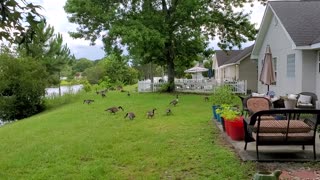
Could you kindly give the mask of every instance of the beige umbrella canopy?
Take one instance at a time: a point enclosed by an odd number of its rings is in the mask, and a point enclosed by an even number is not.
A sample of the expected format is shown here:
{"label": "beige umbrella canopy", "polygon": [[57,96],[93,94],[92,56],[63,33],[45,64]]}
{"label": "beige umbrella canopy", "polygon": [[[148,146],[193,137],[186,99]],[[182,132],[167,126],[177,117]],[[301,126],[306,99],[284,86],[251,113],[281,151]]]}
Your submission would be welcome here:
{"label": "beige umbrella canopy", "polygon": [[269,85],[270,85],[275,82],[276,82],[275,75],[273,67],[272,59],[272,55],[271,50],[269,45],[267,45],[267,46],[264,59],[262,68],[260,76],[260,80],[262,83],[267,85],[267,88],[269,92]]}

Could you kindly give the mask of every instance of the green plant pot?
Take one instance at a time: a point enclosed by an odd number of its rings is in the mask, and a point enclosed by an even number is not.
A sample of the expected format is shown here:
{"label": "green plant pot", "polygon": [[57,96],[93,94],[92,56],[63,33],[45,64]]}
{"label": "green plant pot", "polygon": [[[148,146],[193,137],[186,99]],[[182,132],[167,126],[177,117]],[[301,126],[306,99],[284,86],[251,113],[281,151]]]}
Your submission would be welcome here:
{"label": "green plant pot", "polygon": [[253,180],[278,180],[282,172],[279,170],[277,170],[273,172],[266,171],[262,172],[258,172],[254,175]]}

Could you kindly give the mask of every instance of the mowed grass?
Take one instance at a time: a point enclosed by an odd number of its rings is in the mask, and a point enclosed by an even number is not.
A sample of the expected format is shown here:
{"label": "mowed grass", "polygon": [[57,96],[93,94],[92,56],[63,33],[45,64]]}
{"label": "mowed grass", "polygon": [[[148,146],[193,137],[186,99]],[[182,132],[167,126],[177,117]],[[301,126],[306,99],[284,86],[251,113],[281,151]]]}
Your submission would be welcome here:
{"label": "mowed grass", "polygon": [[[219,132],[213,124],[211,103],[204,101],[203,95],[179,94],[179,103],[175,108],[168,103],[175,98],[174,94],[147,93],[141,94],[132,92],[130,97],[118,91],[107,92],[107,97],[103,98],[93,92],[81,94],[75,102],[51,109],[36,116],[0,127],[0,179],[250,179],[255,169],[253,164],[242,163],[232,149],[224,145]],[[113,115],[103,110],[112,106],[122,106],[125,111],[120,111]],[[137,116],[134,120],[124,119],[125,112],[133,111]],[[157,108],[154,118],[148,120],[145,112]],[[83,99],[93,99],[96,101],[89,105],[83,103]],[[174,115],[166,116],[165,109],[170,107]]]}

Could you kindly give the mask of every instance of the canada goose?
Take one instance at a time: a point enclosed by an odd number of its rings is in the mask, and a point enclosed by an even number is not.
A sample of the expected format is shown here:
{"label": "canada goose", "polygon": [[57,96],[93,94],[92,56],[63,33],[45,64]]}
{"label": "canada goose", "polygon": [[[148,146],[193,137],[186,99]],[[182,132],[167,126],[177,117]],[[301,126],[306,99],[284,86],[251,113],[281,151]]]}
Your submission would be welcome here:
{"label": "canada goose", "polygon": [[178,104],[179,99],[178,98],[179,98],[177,94],[176,97],[176,99],[172,100],[169,104],[171,104],[175,106]]}
{"label": "canada goose", "polygon": [[102,97],[106,97],[106,95],[104,91],[102,91],[100,92]]}
{"label": "canada goose", "polygon": [[114,114],[118,111],[119,111],[120,108],[123,112],[123,108],[120,106],[116,107],[111,107],[105,110],[106,111],[111,111],[109,112]]}
{"label": "canada goose", "polygon": [[127,115],[124,116],[124,118],[128,117],[131,121],[132,120],[136,117],[134,113],[133,112],[129,112],[125,114]]}
{"label": "canada goose", "polygon": [[209,101],[209,97],[207,96],[205,96],[204,99],[205,102],[208,102]]}
{"label": "canada goose", "polygon": [[130,96],[130,92],[128,90],[127,95],[128,96]]}
{"label": "canada goose", "polygon": [[89,105],[90,103],[95,102],[93,101],[95,100],[87,99],[83,101],[83,104],[86,103]]}
{"label": "canada goose", "polygon": [[156,108],[155,107],[152,111],[148,111],[147,114],[147,118],[153,118],[153,117],[155,113]]}
{"label": "canada goose", "polygon": [[172,112],[170,108],[167,108],[166,111],[166,115],[171,115],[172,113]]}
{"label": "canada goose", "polygon": [[96,93],[98,96],[100,92],[96,89]]}

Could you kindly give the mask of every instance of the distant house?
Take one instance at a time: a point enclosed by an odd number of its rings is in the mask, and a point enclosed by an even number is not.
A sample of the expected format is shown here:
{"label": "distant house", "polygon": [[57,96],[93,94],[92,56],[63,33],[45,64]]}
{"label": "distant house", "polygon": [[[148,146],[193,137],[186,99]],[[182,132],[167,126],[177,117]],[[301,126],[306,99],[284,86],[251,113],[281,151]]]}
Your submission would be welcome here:
{"label": "distant house", "polygon": [[253,44],[252,46],[246,48],[242,50],[231,50],[227,51],[217,50],[215,55],[213,59],[213,68],[215,71],[215,78],[218,82],[229,81],[247,80],[247,89],[253,91],[257,92],[257,62],[250,59],[251,52],[253,48]]}
{"label": "distant house", "polygon": [[[258,72],[260,72],[262,67],[262,63],[267,45],[270,45],[273,57],[273,63],[276,74],[276,83],[270,86],[270,90],[274,91],[278,95],[283,95],[291,93],[297,93],[305,91],[314,92],[320,97],[320,1],[316,0],[302,0],[300,1],[270,1],[267,5],[261,25],[251,56],[252,59],[258,60]],[[267,86],[258,82],[258,91],[265,93],[267,90]]]}

